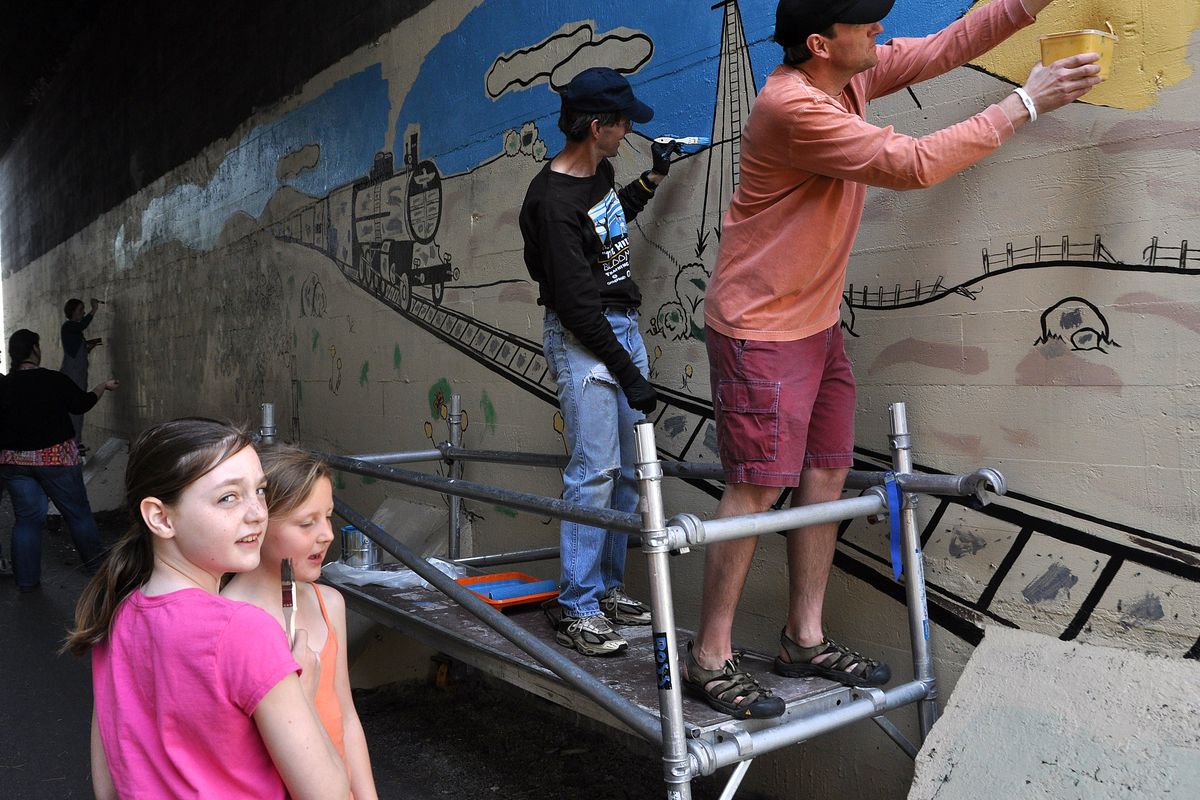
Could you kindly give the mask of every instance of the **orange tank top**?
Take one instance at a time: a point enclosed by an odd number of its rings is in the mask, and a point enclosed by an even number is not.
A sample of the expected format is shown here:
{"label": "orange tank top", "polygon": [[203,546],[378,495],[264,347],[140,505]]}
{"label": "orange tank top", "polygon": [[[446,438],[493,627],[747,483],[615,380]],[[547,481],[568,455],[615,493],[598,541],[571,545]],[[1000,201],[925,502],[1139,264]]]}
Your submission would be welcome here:
{"label": "orange tank top", "polygon": [[315,707],[319,717],[337,751],[349,770],[345,755],[344,732],[342,711],[335,687],[335,679],[338,657],[338,642],[335,629],[328,615],[319,587],[313,585],[324,621],[328,630],[326,642],[319,655],[321,674],[315,698]]}

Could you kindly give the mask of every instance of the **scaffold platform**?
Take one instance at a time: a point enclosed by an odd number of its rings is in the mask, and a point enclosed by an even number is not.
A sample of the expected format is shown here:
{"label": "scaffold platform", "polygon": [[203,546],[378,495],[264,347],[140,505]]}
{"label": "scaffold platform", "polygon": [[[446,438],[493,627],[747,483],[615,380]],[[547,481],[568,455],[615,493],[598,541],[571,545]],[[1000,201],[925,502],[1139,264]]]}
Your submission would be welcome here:
{"label": "scaffold platform", "polygon": [[[603,708],[575,690],[504,637],[437,590],[421,588],[396,589],[375,585],[357,586],[326,579],[343,594],[351,608],[372,621],[395,630],[480,671],[604,723],[621,728],[636,735]],[[500,611],[536,639],[559,651],[621,695],[630,703],[657,717],[660,711],[652,626],[623,626],[618,629],[629,644],[628,650],[614,657],[587,657],[557,644],[540,608],[534,604]],[[773,720],[738,721],[753,728],[782,724],[803,715],[821,714],[856,698],[859,691],[820,678],[783,678],[771,672],[773,656],[746,652],[741,663],[788,705],[784,716]],[[724,736],[732,718],[683,692],[683,716],[687,736],[692,739]],[[691,631],[678,629],[679,642],[691,639]]]}
{"label": "scaffold platform", "polygon": [[[432,450],[346,455],[319,453],[333,469],[438,493],[448,498],[448,559],[469,574],[485,574],[478,568],[558,559],[559,547],[467,556],[461,554],[462,500],[476,500],[625,533],[646,558],[651,626],[620,628],[630,645],[622,655],[606,658],[586,657],[557,643],[538,605],[498,611],[336,495],[333,511],[357,530],[429,584],[430,588],[360,587],[327,575],[355,611],[487,674],[637,736],[661,754],[667,800],[691,800],[691,779],[734,766],[721,799],[732,800],[752,761],[762,755],[870,719],[912,758],[939,714],[921,544],[914,514],[915,493],[966,497],[980,503],[1006,491],[1003,475],[986,467],[961,476],[913,472],[905,403],[890,405],[892,470],[849,473],[845,487],[861,494],[831,501],[727,518],[707,519],[687,512],[666,518],[661,485],[664,478],[720,480],[717,465],[665,461],[660,457],[651,421],[635,424],[635,473],[640,498],[637,513],[595,508],[462,479],[462,465],[471,462],[562,468],[562,455],[463,449],[461,397],[453,394],[448,411],[449,441]],[[670,560],[712,543],[800,529],[859,517],[888,519],[895,575],[903,577],[914,678],[879,688],[853,688],[821,679],[784,679],[773,675],[771,655],[745,653],[742,664],[787,704],[783,716],[772,719],[733,719],[683,691],[681,650],[693,634],[676,626]],[[909,705],[916,707],[920,740],[911,742],[886,714]],[[273,405],[264,403],[260,439],[269,445],[275,437]],[[449,475],[415,471],[396,464],[444,463]]]}

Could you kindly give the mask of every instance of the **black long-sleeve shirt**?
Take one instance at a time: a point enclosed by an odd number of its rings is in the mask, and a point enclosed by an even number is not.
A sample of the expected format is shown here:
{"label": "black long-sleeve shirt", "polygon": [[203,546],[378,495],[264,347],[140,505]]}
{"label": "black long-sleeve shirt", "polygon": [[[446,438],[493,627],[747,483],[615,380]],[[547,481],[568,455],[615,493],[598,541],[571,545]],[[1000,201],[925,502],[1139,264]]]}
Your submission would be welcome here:
{"label": "black long-sleeve shirt", "polygon": [[606,308],[639,308],[642,296],[631,274],[627,227],[653,196],[638,180],[616,191],[614,169],[607,159],[603,159],[593,177],[579,178],[552,171],[548,162],[530,184],[518,219],[524,240],[524,258],[528,271],[540,287],[539,303],[555,311],[566,328],[607,367],[622,386],[627,386],[641,374],[614,334],[602,311]]}
{"label": "black long-sleeve shirt", "polygon": [[75,433],[69,414],[84,414],[94,406],[99,398],[95,393],[81,389],[67,376],[60,372],[42,368],[24,370],[18,369],[0,379],[0,449],[20,451],[40,450],[72,439]]}
{"label": "black long-sleeve shirt", "polygon": [[86,315],[78,321],[68,319],[62,324],[60,334],[64,354],[69,357],[74,357],[79,352],[79,348],[84,346],[85,342],[84,332],[93,320],[95,311]]}

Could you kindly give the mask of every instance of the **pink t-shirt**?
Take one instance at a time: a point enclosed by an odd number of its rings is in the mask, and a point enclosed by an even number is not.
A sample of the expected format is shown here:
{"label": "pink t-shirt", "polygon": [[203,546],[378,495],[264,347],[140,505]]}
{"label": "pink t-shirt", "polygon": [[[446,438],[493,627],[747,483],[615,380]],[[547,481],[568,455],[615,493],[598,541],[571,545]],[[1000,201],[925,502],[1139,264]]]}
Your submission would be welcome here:
{"label": "pink t-shirt", "polygon": [[742,134],[739,184],[724,219],[717,265],[706,296],[705,323],[727,337],[763,341],[793,341],[821,332],[838,321],[846,270],[865,204],[867,185],[903,190],[933,185],[987,156],[1014,132],[1006,113],[996,104],[964,121],[918,139],[866,122],[867,102],[946,72],[980,55],[1033,21],[1019,0],[997,0],[970,13],[938,33],[922,39],[897,39],[876,48],[878,65],[855,76],[837,98],[813,86],[801,70],[785,65],[774,69],[757,97]]}
{"label": "pink t-shirt", "polygon": [[263,696],[289,674],[299,670],[280,625],[262,609],[195,589],[187,589],[150,598],[136,589],[118,608],[110,637],[93,651],[93,679],[96,715],[109,769],[119,796],[126,800],[137,798],[201,798],[283,800],[288,794],[251,717]]}

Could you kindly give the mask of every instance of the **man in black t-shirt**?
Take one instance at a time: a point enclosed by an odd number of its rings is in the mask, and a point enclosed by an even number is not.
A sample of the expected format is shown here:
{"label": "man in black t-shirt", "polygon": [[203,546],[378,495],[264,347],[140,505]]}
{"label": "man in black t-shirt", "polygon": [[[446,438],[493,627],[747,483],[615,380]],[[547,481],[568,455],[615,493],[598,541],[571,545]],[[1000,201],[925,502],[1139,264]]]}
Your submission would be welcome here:
{"label": "man in black t-shirt", "polygon": [[[635,423],[654,410],[658,396],[647,379],[648,361],[637,323],[641,294],[632,276],[627,225],[643,209],[668,171],[678,144],[652,144],[653,168],[617,191],[611,159],[635,122],[649,122],[654,111],[635,97],[627,80],[609,68],[591,68],[579,74],[563,89],[559,126],[568,142],[530,183],[520,215],[526,266],[540,288],[539,304],[545,306],[544,353],[557,385],[569,461],[564,473],[564,500],[627,512],[635,511],[639,495],[633,473]],[[612,655],[627,649],[627,641],[610,625],[649,625],[650,608],[625,594],[623,584],[627,538],[624,534],[564,520],[560,531],[562,572],[560,597],[544,606],[559,643],[587,655]]]}

